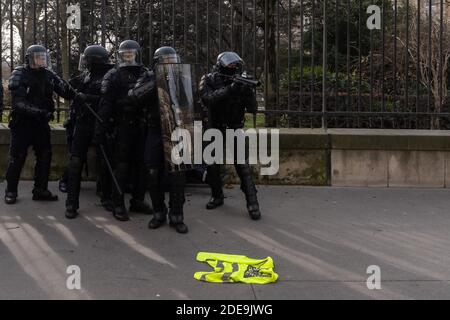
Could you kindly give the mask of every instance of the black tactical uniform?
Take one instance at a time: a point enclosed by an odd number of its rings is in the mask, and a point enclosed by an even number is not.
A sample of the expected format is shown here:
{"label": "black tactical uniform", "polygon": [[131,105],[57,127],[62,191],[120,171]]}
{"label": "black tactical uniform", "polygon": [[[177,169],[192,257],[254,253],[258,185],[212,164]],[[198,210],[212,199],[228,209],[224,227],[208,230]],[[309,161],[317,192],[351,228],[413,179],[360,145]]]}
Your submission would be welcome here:
{"label": "black tactical uniform", "polygon": [[[148,177],[148,186],[154,212],[154,217],[149,223],[149,228],[154,229],[158,228],[167,221],[167,208],[165,204],[165,200],[164,189],[162,181],[165,175],[165,166],[160,114],[158,104],[157,92],[154,89],[148,123],[148,132],[146,142],[145,157],[145,161]],[[169,216],[170,226],[174,227],[178,233],[187,233],[188,229],[184,222],[184,217],[183,208],[185,201],[185,173],[181,171],[176,172],[171,172],[167,174],[169,182]],[[180,63],[180,59],[175,50],[170,47],[163,47],[156,50],[154,54],[154,65],[161,63]]]}
{"label": "black tactical uniform", "polygon": [[[93,138],[96,120],[93,112],[98,112],[98,108],[100,100],[101,86],[104,75],[113,67],[109,62],[109,58],[107,50],[101,46],[97,45],[91,45],[86,48],[83,54],[80,58],[80,69],[83,73],[77,78],[81,78],[78,85],[75,89],[87,97],[82,103],[75,101],[70,108],[75,111],[75,122],[70,152],[71,156],[68,173],[66,209],[66,217],[72,219],[76,217],[79,206],[79,199],[82,171],[83,167],[87,160],[87,154]],[[107,203],[110,199],[110,192],[107,187],[108,183],[103,183],[103,192],[102,203]]]}
{"label": "black tactical uniform", "polygon": [[[243,60],[236,53],[232,52],[224,52],[218,56],[217,64],[213,72],[202,77],[199,88],[201,99],[207,109],[209,127],[218,129],[225,135],[225,129],[235,129],[244,128],[245,112],[256,112],[256,98],[254,88],[245,85],[241,85],[233,81],[232,76],[238,74],[242,73]],[[247,202],[247,207],[250,217],[255,220],[259,220],[261,216],[257,199],[257,191],[251,176],[251,172],[249,164],[237,164],[235,151],[235,169],[241,181],[241,189],[245,194]],[[224,197],[220,175],[220,168],[218,164],[214,164],[208,167],[207,176],[207,181],[212,190],[212,197],[207,205],[207,209],[213,209],[224,204]]]}
{"label": "black tactical uniform", "polygon": [[[115,176],[122,191],[125,190],[131,171],[131,179],[133,187],[130,208],[131,212],[151,213],[151,209],[144,201],[146,188],[145,183],[144,151],[145,147],[147,104],[141,102],[128,95],[129,91],[134,88],[139,78],[150,76],[150,71],[143,67],[141,50],[138,43],[129,39],[120,44],[118,55],[118,67],[109,71],[105,76],[102,85],[102,99],[99,114],[105,123],[114,123],[114,140],[115,148],[113,158]],[[113,186],[112,197],[114,207],[113,212],[115,218],[121,221],[127,221],[129,217],[125,207],[123,194]],[[105,140],[107,127],[98,123],[96,127],[96,142],[100,143]]]}
{"label": "black tactical uniform", "polygon": [[48,183],[52,153],[50,138],[50,128],[48,122],[52,119],[55,110],[53,98],[54,92],[66,99],[73,100],[77,95],[73,88],[52,71],[48,69],[49,59],[47,51],[43,46],[33,45],[27,49],[25,66],[16,67],[10,78],[9,84],[12,100],[12,117],[9,125],[11,133],[10,159],[6,175],[7,185],[5,201],[8,205],[16,202],[18,184],[22,168],[26,159],[28,147],[33,146],[36,158],[33,196],[33,200],[56,201],[58,197],[48,192]]}
{"label": "black tactical uniform", "polygon": [[[74,103],[72,103],[69,109],[68,116],[64,122],[63,126],[66,130],[66,136],[67,146],[70,154],[74,134],[76,117],[77,117]],[[79,74],[75,75],[69,80],[69,84],[75,89],[80,88],[85,77],[84,72]],[[59,190],[63,193],[67,193],[67,188],[68,176],[69,166],[64,171],[59,181]]]}

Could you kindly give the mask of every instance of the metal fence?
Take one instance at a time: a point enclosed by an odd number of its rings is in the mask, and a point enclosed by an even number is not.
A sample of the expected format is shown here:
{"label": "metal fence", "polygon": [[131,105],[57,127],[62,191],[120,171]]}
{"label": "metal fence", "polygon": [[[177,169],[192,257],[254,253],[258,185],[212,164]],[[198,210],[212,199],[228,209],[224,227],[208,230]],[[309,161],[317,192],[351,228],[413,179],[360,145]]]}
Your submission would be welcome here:
{"label": "metal fence", "polygon": [[[187,62],[197,64],[203,72],[211,69],[219,52],[229,50],[236,51],[245,59],[247,71],[262,81],[263,85],[258,91],[260,106],[258,124],[267,126],[444,129],[449,128],[448,65],[450,54],[450,13],[448,0],[255,0],[139,0],[129,1],[107,0],[87,1],[47,0],[0,0],[0,8],[2,73],[23,62],[26,47],[33,43],[43,43],[52,53],[56,72],[67,78],[76,71],[80,52],[86,45],[96,43],[105,45],[112,53],[123,39],[129,38],[137,40],[143,46],[145,63],[149,65],[154,50],[161,45],[173,45]],[[67,29],[67,20],[74,17],[66,9],[72,5],[79,5],[81,9],[81,29]],[[57,121],[64,120],[65,104],[57,98]]]}

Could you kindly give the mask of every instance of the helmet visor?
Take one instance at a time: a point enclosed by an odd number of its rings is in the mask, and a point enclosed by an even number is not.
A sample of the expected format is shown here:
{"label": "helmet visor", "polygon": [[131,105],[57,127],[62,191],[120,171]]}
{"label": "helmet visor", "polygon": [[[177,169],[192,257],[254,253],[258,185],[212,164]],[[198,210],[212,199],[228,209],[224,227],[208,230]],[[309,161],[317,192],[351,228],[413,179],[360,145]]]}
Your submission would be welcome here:
{"label": "helmet visor", "polygon": [[35,69],[45,69],[43,68],[51,69],[51,61],[48,53],[46,52],[34,52],[29,54],[28,59],[28,63],[30,67],[30,68]]}
{"label": "helmet visor", "polygon": [[123,49],[125,50],[120,50],[118,53],[118,67],[135,66],[141,66],[142,64],[141,58],[138,50],[136,49]]}
{"label": "helmet visor", "polygon": [[107,66],[111,64],[111,63],[108,58],[107,58],[100,56],[93,55],[89,56],[84,55],[83,53],[80,57],[78,69],[79,69],[79,71],[91,70],[93,67],[98,66]]}
{"label": "helmet visor", "polygon": [[168,54],[166,55],[162,55],[159,57],[157,62],[163,64],[177,64],[181,63],[181,60],[178,54]]}
{"label": "helmet visor", "polygon": [[242,59],[236,53],[232,52],[227,52],[221,56],[219,60],[221,65],[224,67],[230,68],[238,66],[241,66],[243,63]]}

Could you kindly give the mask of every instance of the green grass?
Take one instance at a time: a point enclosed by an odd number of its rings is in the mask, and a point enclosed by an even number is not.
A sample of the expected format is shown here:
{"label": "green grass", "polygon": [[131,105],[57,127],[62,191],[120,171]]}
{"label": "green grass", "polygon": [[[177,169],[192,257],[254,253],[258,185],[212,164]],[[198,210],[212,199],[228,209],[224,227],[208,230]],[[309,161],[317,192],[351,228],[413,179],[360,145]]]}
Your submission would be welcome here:
{"label": "green grass", "polygon": [[[245,128],[253,128],[254,126],[254,120],[253,122],[254,115],[252,114],[247,113],[245,116]],[[265,126],[265,115],[263,114],[257,114],[256,117],[256,128],[266,127]]]}

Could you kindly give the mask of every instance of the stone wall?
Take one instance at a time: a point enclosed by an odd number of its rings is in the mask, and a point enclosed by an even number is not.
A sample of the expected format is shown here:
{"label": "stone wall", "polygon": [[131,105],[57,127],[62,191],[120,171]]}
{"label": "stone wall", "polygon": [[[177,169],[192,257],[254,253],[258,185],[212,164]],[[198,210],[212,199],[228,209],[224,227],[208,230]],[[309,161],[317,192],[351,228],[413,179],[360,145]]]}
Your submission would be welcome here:
{"label": "stone wall", "polygon": [[[254,176],[259,184],[278,184],[324,186],[400,187],[429,187],[442,188],[450,185],[450,131],[392,130],[336,129],[325,130],[318,129],[280,129],[280,170],[276,176],[259,176],[259,166],[254,166]],[[60,125],[54,125],[52,131],[53,157],[51,179],[58,179],[67,164],[68,158],[65,131]],[[9,131],[6,125],[0,123],[0,177],[4,177],[8,159]],[[34,156],[31,150],[22,174],[22,179],[32,179],[33,173]],[[89,176],[85,175],[85,179],[95,179],[95,153],[92,147],[89,154]],[[233,182],[237,182],[234,169],[229,167]]]}

